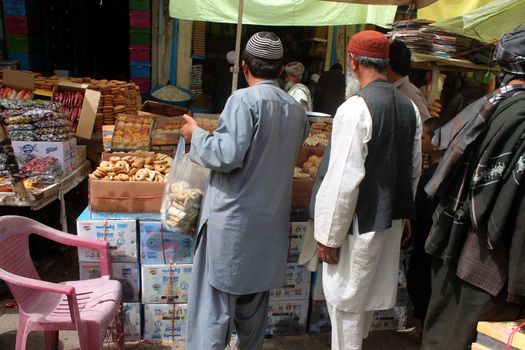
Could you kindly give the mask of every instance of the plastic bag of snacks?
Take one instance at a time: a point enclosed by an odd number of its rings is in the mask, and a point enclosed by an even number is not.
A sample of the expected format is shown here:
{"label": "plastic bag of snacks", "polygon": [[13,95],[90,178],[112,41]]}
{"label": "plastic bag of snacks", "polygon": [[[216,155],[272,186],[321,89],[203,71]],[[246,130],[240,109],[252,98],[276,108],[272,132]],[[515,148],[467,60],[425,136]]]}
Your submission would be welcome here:
{"label": "plastic bag of snacks", "polygon": [[173,165],[169,174],[168,180],[165,187],[162,207],[161,208],[161,217],[163,224],[167,226],[170,230],[189,235],[194,233],[201,205],[208,180],[209,170],[191,161],[189,155],[185,151],[185,143],[182,136],[179,141]]}

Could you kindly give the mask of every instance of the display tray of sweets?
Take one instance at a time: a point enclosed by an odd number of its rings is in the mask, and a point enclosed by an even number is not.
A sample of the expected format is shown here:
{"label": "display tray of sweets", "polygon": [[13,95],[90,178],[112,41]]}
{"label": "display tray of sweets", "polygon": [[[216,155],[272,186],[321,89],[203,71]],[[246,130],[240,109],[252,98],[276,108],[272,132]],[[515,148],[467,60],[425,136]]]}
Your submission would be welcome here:
{"label": "display tray of sweets", "polygon": [[128,150],[133,149],[148,150],[150,146],[150,134],[153,122],[153,118],[145,116],[122,114],[118,114],[116,122],[112,142],[112,150]]}
{"label": "display tray of sweets", "polygon": [[169,145],[177,143],[181,133],[181,129],[185,122],[182,117],[172,117],[168,118],[161,118],[155,119],[155,122],[152,134],[151,135],[151,145]]}
{"label": "display tray of sweets", "polygon": [[198,126],[206,131],[214,131],[217,129],[218,125],[219,114],[211,114],[199,113],[195,113],[194,116],[195,121],[197,122]]}

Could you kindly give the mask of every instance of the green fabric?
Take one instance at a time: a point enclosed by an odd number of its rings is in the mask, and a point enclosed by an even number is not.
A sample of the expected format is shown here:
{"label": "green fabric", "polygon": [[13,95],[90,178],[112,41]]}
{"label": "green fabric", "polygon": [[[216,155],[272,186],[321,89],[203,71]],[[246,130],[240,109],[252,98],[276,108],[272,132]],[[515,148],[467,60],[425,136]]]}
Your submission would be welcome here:
{"label": "green fabric", "polygon": [[[387,27],[391,25],[395,16],[397,6],[369,5],[349,4],[315,0],[244,0],[243,24],[287,26],[317,26],[363,24],[367,23]],[[212,1],[204,0],[170,0],[169,8],[171,17],[182,19],[226,23],[237,23],[238,13],[238,1],[224,0],[216,0]]]}
{"label": "green fabric", "polygon": [[437,22],[433,25],[446,31],[463,35],[469,37],[475,38],[483,42],[491,42],[499,39],[502,34],[509,32],[517,26],[523,24],[525,11],[525,0],[498,0],[463,15],[449,19]]}

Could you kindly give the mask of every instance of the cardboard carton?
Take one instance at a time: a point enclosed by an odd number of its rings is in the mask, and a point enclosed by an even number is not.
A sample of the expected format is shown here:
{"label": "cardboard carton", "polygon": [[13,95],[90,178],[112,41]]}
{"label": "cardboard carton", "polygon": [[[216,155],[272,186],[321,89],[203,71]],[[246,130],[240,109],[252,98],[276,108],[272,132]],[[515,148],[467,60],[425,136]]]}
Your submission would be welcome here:
{"label": "cardboard carton", "polygon": [[151,221],[140,221],[139,223],[141,264],[157,264],[192,263],[193,257],[193,237],[176,232],[170,231],[159,222]]}
{"label": "cardboard carton", "polygon": [[2,85],[15,89],[19,91],[24,89],[32,91],[34,90],[34,75],[31,73],[27,73],[15,70],[3,70]]}
{"label": "cardboard carton", "polygon": [[155,265],[142,265],[142,301],[144,304],[155,303],[187,303],[189,294],[189,290],[191,278],[192,264],[157,264]]}
{"label": "cardboard carton", "polygon": [[125,341],[137,341],[141,339],[142,335],[142,321],[141,323],[142,315],[142,309],[140,303],[123,303],[124,317],[124,333]]}
{"label": "cardboard carton", "polygon": [[289,242],[288,253],[288,262],[297,262],[299,258],[300,252],[304,238],[306,234],[313,233],[313,227],[306,222],[290,222]]}
{"label": "cardboard carton", "polygon": [[[94,220],[90,218],[90,212],[88,207],[86,210],[81,214],[77,220],[77,235],[81,237],[85,237],[109,242],[110,246],[111,262],[138,262],[138,242],[136,224],[136,220]],[[78,248],[79,261],[99,261],[98,253],[95,249]]]}
{"label": "cardboard carton", "polygon": [[87,89],[88,84],[78,84],[66,81],[63,81],[54,87],[53,94],[54,96],[56,92],[65,91],[81,92],[84,96],[81,111],[76,130],[76,136],[86,139],[91,139],[92,134],[99,102],[102,94],[98,91]]}
{"label": "cardboard carton", "polygon": [[293,300],[289,301],[270,301],[268,308],[268,313],[266,335],[295,335],[304,334],[306,331],[309,300]]}
{"label": "cardboard carton", "polygon": [[[492,322],[482,321],[477,323],[477,337],[476,342],[481,346],[495,350],[505,350],[511,333],[523,322],[525,322],[525,318],[520,320],[512,321]],[[509,345],[512,350],[517,349],[525,349],[525,335],[522,330],[515,332]]]}
{"label": "cardboard carton", "polygon": [[187,304],[144,304],[144,340],[154,340],[158,341],[163,340],[185,340],[187,327]]}
{"label": "cardboard carton", "polygon": [[391,330],[404,329],[406,325],[407,315],[407,306],[397,306],[392,309],[388,310],[382,310],[374,312],[372,324],[370,329],[371,331],[380,330]]}
{"label": "cardboard carton", "polygon": [[102,180],[93,180],[89,179],[89,193],[90,197],[89,201],[92,212],[117,212],[140,213],[160,213],[165,183],[163,182],[129,182]]}
{"label": "cardboard carton", "polygon": [[74,170],[74,164],[77,163],[76,149],[77,147],[75,138],[72,139],[58,142],[36,141],[12,141],[12,144],[15,156],[26,155],[32,155],[36,158],[41,158],[49,156],[56,158],[64,173],[66,175]]}
{"label": "cardboard carton", "polygon": [[[112,263],[111,266],[112,270],[111,277],[121,282],[123,293],[123,301],[128,302],[138,302],[139,300],[140,287],[139,272],[139,263]],[[87,279],[100,278],[100,262],[85,262],[79,261],[79,274],[81,280]]]}
{"label": "cardboard carton", "polygon": [[304,266],[293,263],[286,264],[285,280],[285,284],[283,287],[276,289],[270,291],[270,301],[287,300],[294,300],[307,299],[309,298],[310,290],[311,272],[307,270]]}
{"label": "cardboard carton", "polygon": [[312,178],[308,178],[296,179],[294,177],[292,188],[292,208],[308,208],[310,201],[311,194],[314,181]]}

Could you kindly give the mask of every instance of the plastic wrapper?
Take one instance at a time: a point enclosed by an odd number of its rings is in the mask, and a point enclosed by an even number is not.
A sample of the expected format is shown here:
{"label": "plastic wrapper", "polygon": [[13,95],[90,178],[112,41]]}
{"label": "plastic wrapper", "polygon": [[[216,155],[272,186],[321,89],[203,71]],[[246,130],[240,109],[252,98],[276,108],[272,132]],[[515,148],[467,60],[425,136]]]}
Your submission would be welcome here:
{"label": "plastic wrapper", "polygon": [[7,129],[9,132],[17,130],[31,130],[35,129],[35,126],[31,124],[27,123],[28,124],[13,124],[7,125]]}
{"label": "plastic wrapper", "polygon": [[32,141],[37,140],[37,135],[34,130],[15,130],[9,132],[9,137],[14,141]]}
{"label": "plastic wrapper", "polygon": [[161,208],[161,217],[163,224],[167,226],[170,230],[182,233],[187,235],[191,235],[195,232],[195,228],[198,218],[201,205],[208,180],[209,170],[197,164],[192,162],[185,150],[185,143],[183,138],[180,138],[175,156],[174,165],[171,170],[165,188],[162,207]]}

